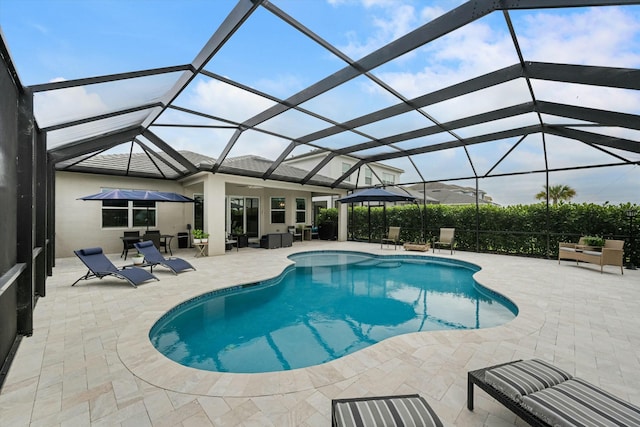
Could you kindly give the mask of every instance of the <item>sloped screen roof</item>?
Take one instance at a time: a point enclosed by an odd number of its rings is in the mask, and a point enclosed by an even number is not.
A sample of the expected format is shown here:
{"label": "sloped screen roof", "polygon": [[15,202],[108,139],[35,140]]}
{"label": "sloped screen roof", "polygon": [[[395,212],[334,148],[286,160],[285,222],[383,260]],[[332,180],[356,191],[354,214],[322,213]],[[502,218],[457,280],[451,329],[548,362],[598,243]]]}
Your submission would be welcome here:
{"label": "sloped screen roof", "polygon": [[[546,183],[544,171],[573,186],[579,178],[601,180],[596,169],[622,165],[632,168],[610,182],[611,188],[593,190],[595,201],[609,196],[596,193],[619,187],[623,181],[637,182],[640,156],[640,48],[640,1],[470,1],[448,10],[414,2],[412,19],[393,34],[348,44],[338,36],[350,33],[350,24],[335,3],[241,0],[234,6],[191,63],[148,70],[32,85],[37,123],[47,135],[48,152],[62,170],[99,171],[95,155],[145,153],[151,161],[136,169],[135,162],[122,162],[113,173],[176,179],[203,169],[201,163],[182,153],[182,149],[211,158],[204,171],[242,173],[242,156],[256,154],[269,164],[245,169],[248,176],[337,187],[369,162],[383,162],[404,170],[403,183],[483,179],[481,186],[490,187],[488,177],[504,187],[518,183],[518,176],[541,173],[534,187],[518,189],[535,193]],[[289,173],[282,161],[317,149],[327,153],[308,174]],[[339,154],[355,157],[352,168],[331,182],[315,177],[326,163]],[[314,17],[314,8],[331,8],[331,25],[321,25]],[[296,84],[274,84],[279,78]]]}

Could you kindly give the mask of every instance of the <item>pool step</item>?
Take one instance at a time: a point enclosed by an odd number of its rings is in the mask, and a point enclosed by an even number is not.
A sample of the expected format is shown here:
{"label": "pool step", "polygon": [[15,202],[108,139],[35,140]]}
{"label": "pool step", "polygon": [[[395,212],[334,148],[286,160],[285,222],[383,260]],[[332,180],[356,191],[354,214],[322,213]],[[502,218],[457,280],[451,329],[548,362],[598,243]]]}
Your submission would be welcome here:
{"label": "pool step", "polygon": [[372,259],[359,262],[354,265],[360,268],[368,268],[372,267],[381,268],[397,268],[401,266],[401,262],[397,261],[381,260]]}

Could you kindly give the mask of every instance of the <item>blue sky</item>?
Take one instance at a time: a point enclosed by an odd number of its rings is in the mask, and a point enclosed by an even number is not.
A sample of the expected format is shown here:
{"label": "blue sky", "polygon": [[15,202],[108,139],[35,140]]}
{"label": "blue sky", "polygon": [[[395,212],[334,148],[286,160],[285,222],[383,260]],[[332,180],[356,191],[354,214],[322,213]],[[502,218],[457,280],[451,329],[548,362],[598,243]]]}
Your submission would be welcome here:
{"label": "blue sky", "polygon": [[[23,84],[28,85],[190,63],[235,5],[236,1],[161,1],[0,0],[0,26]],[[607,7],[510,12],[526,60],[548,62],[640,68],[640,7]],[[258,9],[205,68],[283,99],[345,67],[344,62],[288,27],[264,9]],[[374,74],[409,99],[518,62],[502,13],[493,13],[444,37],[373,70]],[[274,4],[356,60],[463,3],[456,1],[346,0],[273,0]],[[578,192],[577,202],[613,203],[640,202],[638,166],[554,173],[549,182],[572,185]],[[363,76],[302,105],[339,122],[399,102]],[[200,78],[180,97],[180,104],[241,121],[269,106],[270,102],[214,80]],[[640,96],[632,91],[536,81],[532,83],[538,100],[640,114]],[[424,111],[442,122],[527,101],[529,92],[523,81],[515,81],[465,97],[425,107]],[[131,99],[117,97],[121,90],[70,90],[64,103],[59,98],[39,100],[38,120],[53,122],[77,111],[95,112],[126,105]],[[500,204],[535,203],[533,196],[545,183],[543,174],[481,180],[480,186]],[[232,133],[228,130],[180,130],[164,128],[156,132],[177,147],[217,157]],[[551,167],[617,162],[613,157],[570,140],[546,137]],[[464,149],[413,157],[426,180],[473,174]],[[514,172],[545,165],[540,137],[525,139],[494,171]],[[327,127],[327,123],[291,111],[262,124],[263,129],[296,137]],[[230,155],[257,154],[274,160],[289,140],[247,131]],[[381,138],[425,126],[423,117],[413,112],[360,129]],[[469,148],[477,173],[486,173],[517,141],[506,140]],[[512,126],[538,123],[535,115],[526,115],[455,132],[465,138]],[[344,134],[318,143],[330,148],[361,141],[357,135]],[[406,158],[387,162],[405,170],[404,182],[420,181],[418,175]],[[397,145],[406,148],[449,140],[449,136],[440,134],[417,141],[406,141]],[[131,85],[124,94],[152,98],[157,94],[142,85]],[[640,132],[609,128],[598,131],[639,141]],[[196,119],[173,114],[172,120],[194,123]],[[301,154],[310,148],[301,146],[293,154]],[[459,185],[475,186],[474,181],[461,181]],[[386,152],[382,147],[363,154]]]}

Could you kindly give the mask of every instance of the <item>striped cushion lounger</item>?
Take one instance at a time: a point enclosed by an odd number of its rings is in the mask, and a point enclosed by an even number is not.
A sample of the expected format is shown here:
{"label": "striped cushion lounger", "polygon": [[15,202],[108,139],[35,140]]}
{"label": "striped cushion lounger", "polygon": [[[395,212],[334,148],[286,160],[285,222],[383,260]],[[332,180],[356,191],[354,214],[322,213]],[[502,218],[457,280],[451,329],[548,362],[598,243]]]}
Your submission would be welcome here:
{"label": "striped cushion lounger", "polygon": [[467,406],[469,410],[473,410],[473,385],[478,386],[532,426],[640,426],[640,408],[629,403],[581,379],[573,377],[567,373],[542,360],[534,359],[526,361],[518,361],[468,372],[468,393]]}
{"label": "striped cushion lounger", "polygon": [[535,359],[507,364],[487,371],[485,378],[486,382],[501,391],[514,400],[522,402],[524,396],[544,389],[559,384],[572,378],[570,374],[542,360]]}
{"label": "striped cushion lounger", "polygon": [[344,399],[336,399],[332,401],[332,427],[392,427],[396,426],[413,427],[442,427],[442,423],[436,414],[423,398],[418,395],[406,395]]}
{"label": "striped cushion lounger", "polygon": [[561,384],[524,397],[523,402],[524,407],[530,408],[532,412],[552,425],[571,426],[640,426],[640,408],[630,404],[579,378],[575,378]]}

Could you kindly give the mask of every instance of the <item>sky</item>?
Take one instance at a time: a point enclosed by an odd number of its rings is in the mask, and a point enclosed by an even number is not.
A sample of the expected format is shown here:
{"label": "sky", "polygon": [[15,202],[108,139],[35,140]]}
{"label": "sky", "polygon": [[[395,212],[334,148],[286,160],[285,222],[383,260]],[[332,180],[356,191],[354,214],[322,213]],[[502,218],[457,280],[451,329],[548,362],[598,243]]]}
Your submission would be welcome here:
{"label": "sky", "polygon": [[[190,63],[234,7],[236,1],[98,0],[0,0],[0,28],[24,86]],[[525,60],[640,69],[640,6],[510,11],[511,17]],[[259,8],[204,69],[284,100],[345,67],[344,62],[264,10]],[[502,12],[495,12],[373,70],[373,74],[407,98],[419,96],[519,62]],[[365,0],[273,0],[274,4],[355,61],[463,3],[459,1]],[[405,170],[401,182],[441,179],[498,173],[521,172],[546,167],[540,135],[525,138],[522,142],[512,139],[429,154],[391,160],[384,162]],[[155,100],[172,85],[175,75],[99,87],[70,89],[36,96],[36,117],[40,127],[135,105],[141,100]],[[634,165],[551,173],[549,185],[568,184],[578,192],[574,202],[612,203],[640,203],[640,168]],[[207,77],[199,77],[178,99],[179,105],[240,122],[271,106],[274,102]],[[399,102],[394,97],[362,75],[301,105],[339,123]],[[640,95],[634,91],[534,80],[531,84],[537,100],[640,114]],[[244,132],[229,156],[255,154],[274,160],[291,141],[276,135],[299,137],[327,127],[328,123],[292,110],[263,123],[260,128],[271,133]],[[426,107],[422,110],[441,123],[489,110],[530,101],[529,89],[522,79]],[[619,163],[615,155],[637,162],[640,156],[613,150],[610,154],[568,139],[547,136],[545,140],[550,169],[581,165]],[[536,203],[535,196],[546,183],[544,174],[527,174],[480,180],[479,187],[501,205]],[[173,146],[217,157],[231,137],[233,129],[152,128]],[[425,116],[411,112],[360,128],[363,132],[381,138],[424,127]],[[537,124],[537,116],[528,114],[455,131],[462,138],[512,127]],[[364,141],[360,135],[344,133],[317,143],[320,147],[333,148]],[[439,134],[396,144],[403,149],[452,140],[450,135]],[[173,111],[162,118],[166,123],[213,124],[209,121]],[[595,129],[599,132],[639,141],[640,132],[615,128]],[[543,117],[548,123],[571,124],[582,130],[594,129],[557,117]],[[367,155],[390,152],[385,146],[358,154]],[[475,187],[475,180],[449,181],[451,184]],[[311,149],[303,145],[292,152],[295,156]],[[48,141],[55,146],[55,134]]]}

